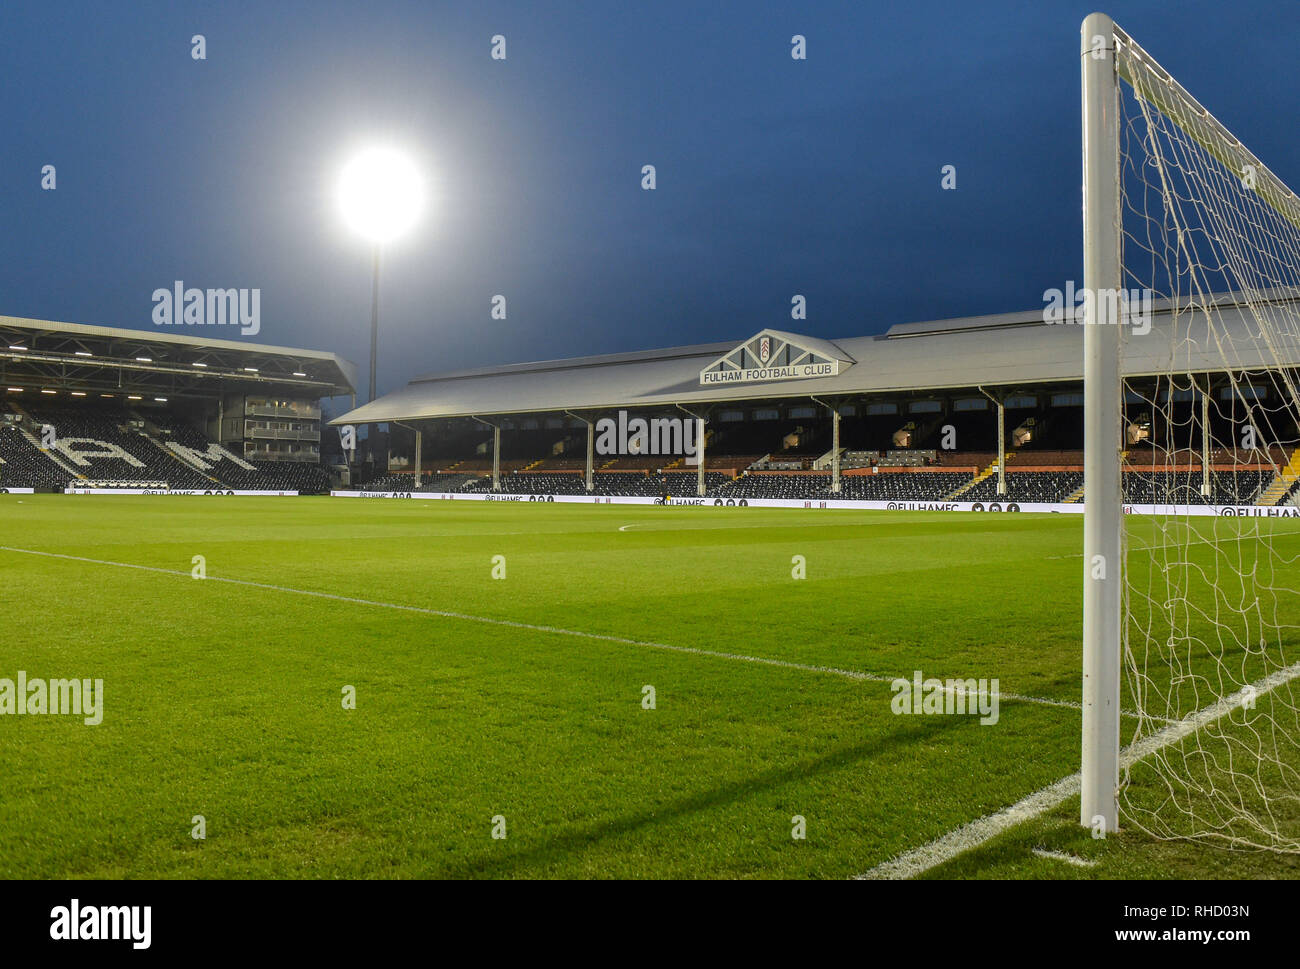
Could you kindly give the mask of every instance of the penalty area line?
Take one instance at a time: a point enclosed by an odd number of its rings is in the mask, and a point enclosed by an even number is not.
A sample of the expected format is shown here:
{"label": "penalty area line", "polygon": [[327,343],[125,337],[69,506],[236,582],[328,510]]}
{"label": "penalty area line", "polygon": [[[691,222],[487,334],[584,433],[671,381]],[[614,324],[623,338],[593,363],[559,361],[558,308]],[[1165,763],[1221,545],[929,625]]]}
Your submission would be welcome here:
{"label": "penalty area line", "polygon": [[[360,605],[548,634],[567,636],[620,645],[627,645],[702,657],[750,663],[783,669],[837,676],[862,682],[891,683],[904,678],[758,656],[670,644],[490,617],[485,617],[445,610],[354,597],[227,577],[208,575],[203,579],[192,581],[214,582]],[[137,570],[178,577],[193,578],[187,571],[0,545],[0,551],[113,567]],[[1077,702],[999,692],[993,695],[1000,701],[1019,702],[1081,710],[1081,705]],[[959,696],[966,695],[969,691],[944,685],[943,692]]]}

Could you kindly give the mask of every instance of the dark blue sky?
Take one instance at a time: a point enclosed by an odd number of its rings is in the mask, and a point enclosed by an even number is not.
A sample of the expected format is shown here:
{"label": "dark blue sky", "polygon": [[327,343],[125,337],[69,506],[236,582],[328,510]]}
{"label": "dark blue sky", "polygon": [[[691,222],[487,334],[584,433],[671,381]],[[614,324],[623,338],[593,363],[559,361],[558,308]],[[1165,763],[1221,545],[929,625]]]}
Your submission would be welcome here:
{"label": "dark blue sky", "polygon": [[[262,289],[262,342],[336,351],[367,367],[370,275],[367,246],[341,226],[331,190],[351,149],[377,140],[404,146],[421,159],[437,195],[417,230],[387,252],[382,294],[380,392],[429,370],[742,338],[768,325],[828,337],[876,333],[897,322],[1040,307],[1043,290],[1080,275],[1078,24],[1094,5],[1071,2],[577,2],[25,3],[0,6],[0,314],[150,329],[151,293],[179,278],[194,286]],[[1116,0],[1104,8],[1290,185],[1300,184],[1299,84],[1300,3]],[[808,320],[790,321],[790,296],[807,296]],[[508,320],[488,318],[493,294],[508,297]],[[657,166],[658,189],[641,191],[641,165]],[[791,60],[790,37],[807,36],[808,60]],[[957,191],[940,190],[940,168],[956,165]],[[489,58],[492,35],[507,37],[507,61]],[[44,164],[57,166],[57,190],[40,190]],[[206,36],[207,60],[191,60],[190,37]]]}

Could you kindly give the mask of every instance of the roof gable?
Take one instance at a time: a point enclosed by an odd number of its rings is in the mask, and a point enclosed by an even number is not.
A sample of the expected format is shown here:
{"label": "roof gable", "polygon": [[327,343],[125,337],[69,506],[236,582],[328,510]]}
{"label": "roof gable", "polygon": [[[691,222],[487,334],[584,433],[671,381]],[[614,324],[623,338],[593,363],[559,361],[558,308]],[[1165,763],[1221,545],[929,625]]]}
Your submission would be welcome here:
{"label": "roof gable", "polygon": [[857,362],[838,345],[829,341],[771,329],[764,329],[716,359],[700,371],[699,383],[704,386],[818,378],[838,376]]}

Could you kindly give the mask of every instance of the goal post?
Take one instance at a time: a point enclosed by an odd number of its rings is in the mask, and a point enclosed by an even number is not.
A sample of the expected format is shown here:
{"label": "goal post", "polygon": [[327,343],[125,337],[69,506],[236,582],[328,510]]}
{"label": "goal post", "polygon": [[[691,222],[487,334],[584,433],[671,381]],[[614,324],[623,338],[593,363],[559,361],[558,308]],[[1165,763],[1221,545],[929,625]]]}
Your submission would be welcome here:
{"label": "goal post", "polygon": [[[1082,685],[1081,824],[1091,827],[1100,823],[1108,833],[1117,829],[1120,726],[1122,540],[1120,328],[1117,321],[1100,319],[1107,308],[1106,301],[1092,297],[1084,305],[1084,513]],[[1089,293],[1118,292],[1121,287],[1121,235],[1118,103],[1114,23],[1106,14],[1094,13],[1084,20],[1081,31],[1083,141],[1084,287]]]}
{"label": "goal post", "polygon": [[1181,838],[1252,850],[1300,851],[1300,198],[1108,16],[1094,12],[1081,25],[1083,304],[1081,310],[1084,384],[1084,502],[1080,823],[1106,835],[1128,824],[1156,838]]}

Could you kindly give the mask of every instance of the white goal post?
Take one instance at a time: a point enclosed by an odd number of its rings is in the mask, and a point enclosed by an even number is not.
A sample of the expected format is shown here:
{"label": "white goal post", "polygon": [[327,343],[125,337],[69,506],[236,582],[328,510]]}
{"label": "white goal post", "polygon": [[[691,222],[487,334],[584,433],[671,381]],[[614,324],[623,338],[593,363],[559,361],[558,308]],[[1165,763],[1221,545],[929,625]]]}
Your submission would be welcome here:
{"label": "white goal post", "polygon": [[[1084,351],[1085,416],[1083,649],[1082,691],[1081,822],[1089,827],[1099,818],[1108,832],[1118,829],[1122,568],[1121,410],[1120,343],[1119,325],[1098,326],[1102,303],[1094,298],[1085,304]],[[1084,286],[1089,292],[1117,292],[1121,288],[1120,245],[1118,83],[1114,59],[1115,27],[1109,16],[1097,13],[1086,18],[1082,27]]]}
{"label": "white goal post", "polygon": [[[1300,199],[1104,13],[1093,13],[1081,27],[1083,217],[1084,497],[1081,792],[1080,822],[1106,834],[1119,830],[1120,816],[1156,837],[1192,838],[1243,848],[1300,852],[1300,539],[1268,510],[1300,493]],[[1125,521],[1126,489],[1144,488],[1152,505],[1169,510],[1137,524]],[[1188,519],[1188,503],[1259,507],[1260,516]],[[1145,760],[1141,802],[1124,797],[1135,759]],[[1122,359],[1146,361],[1125,374]],[[1148,316],[1157,304],[1158,327]]]}

